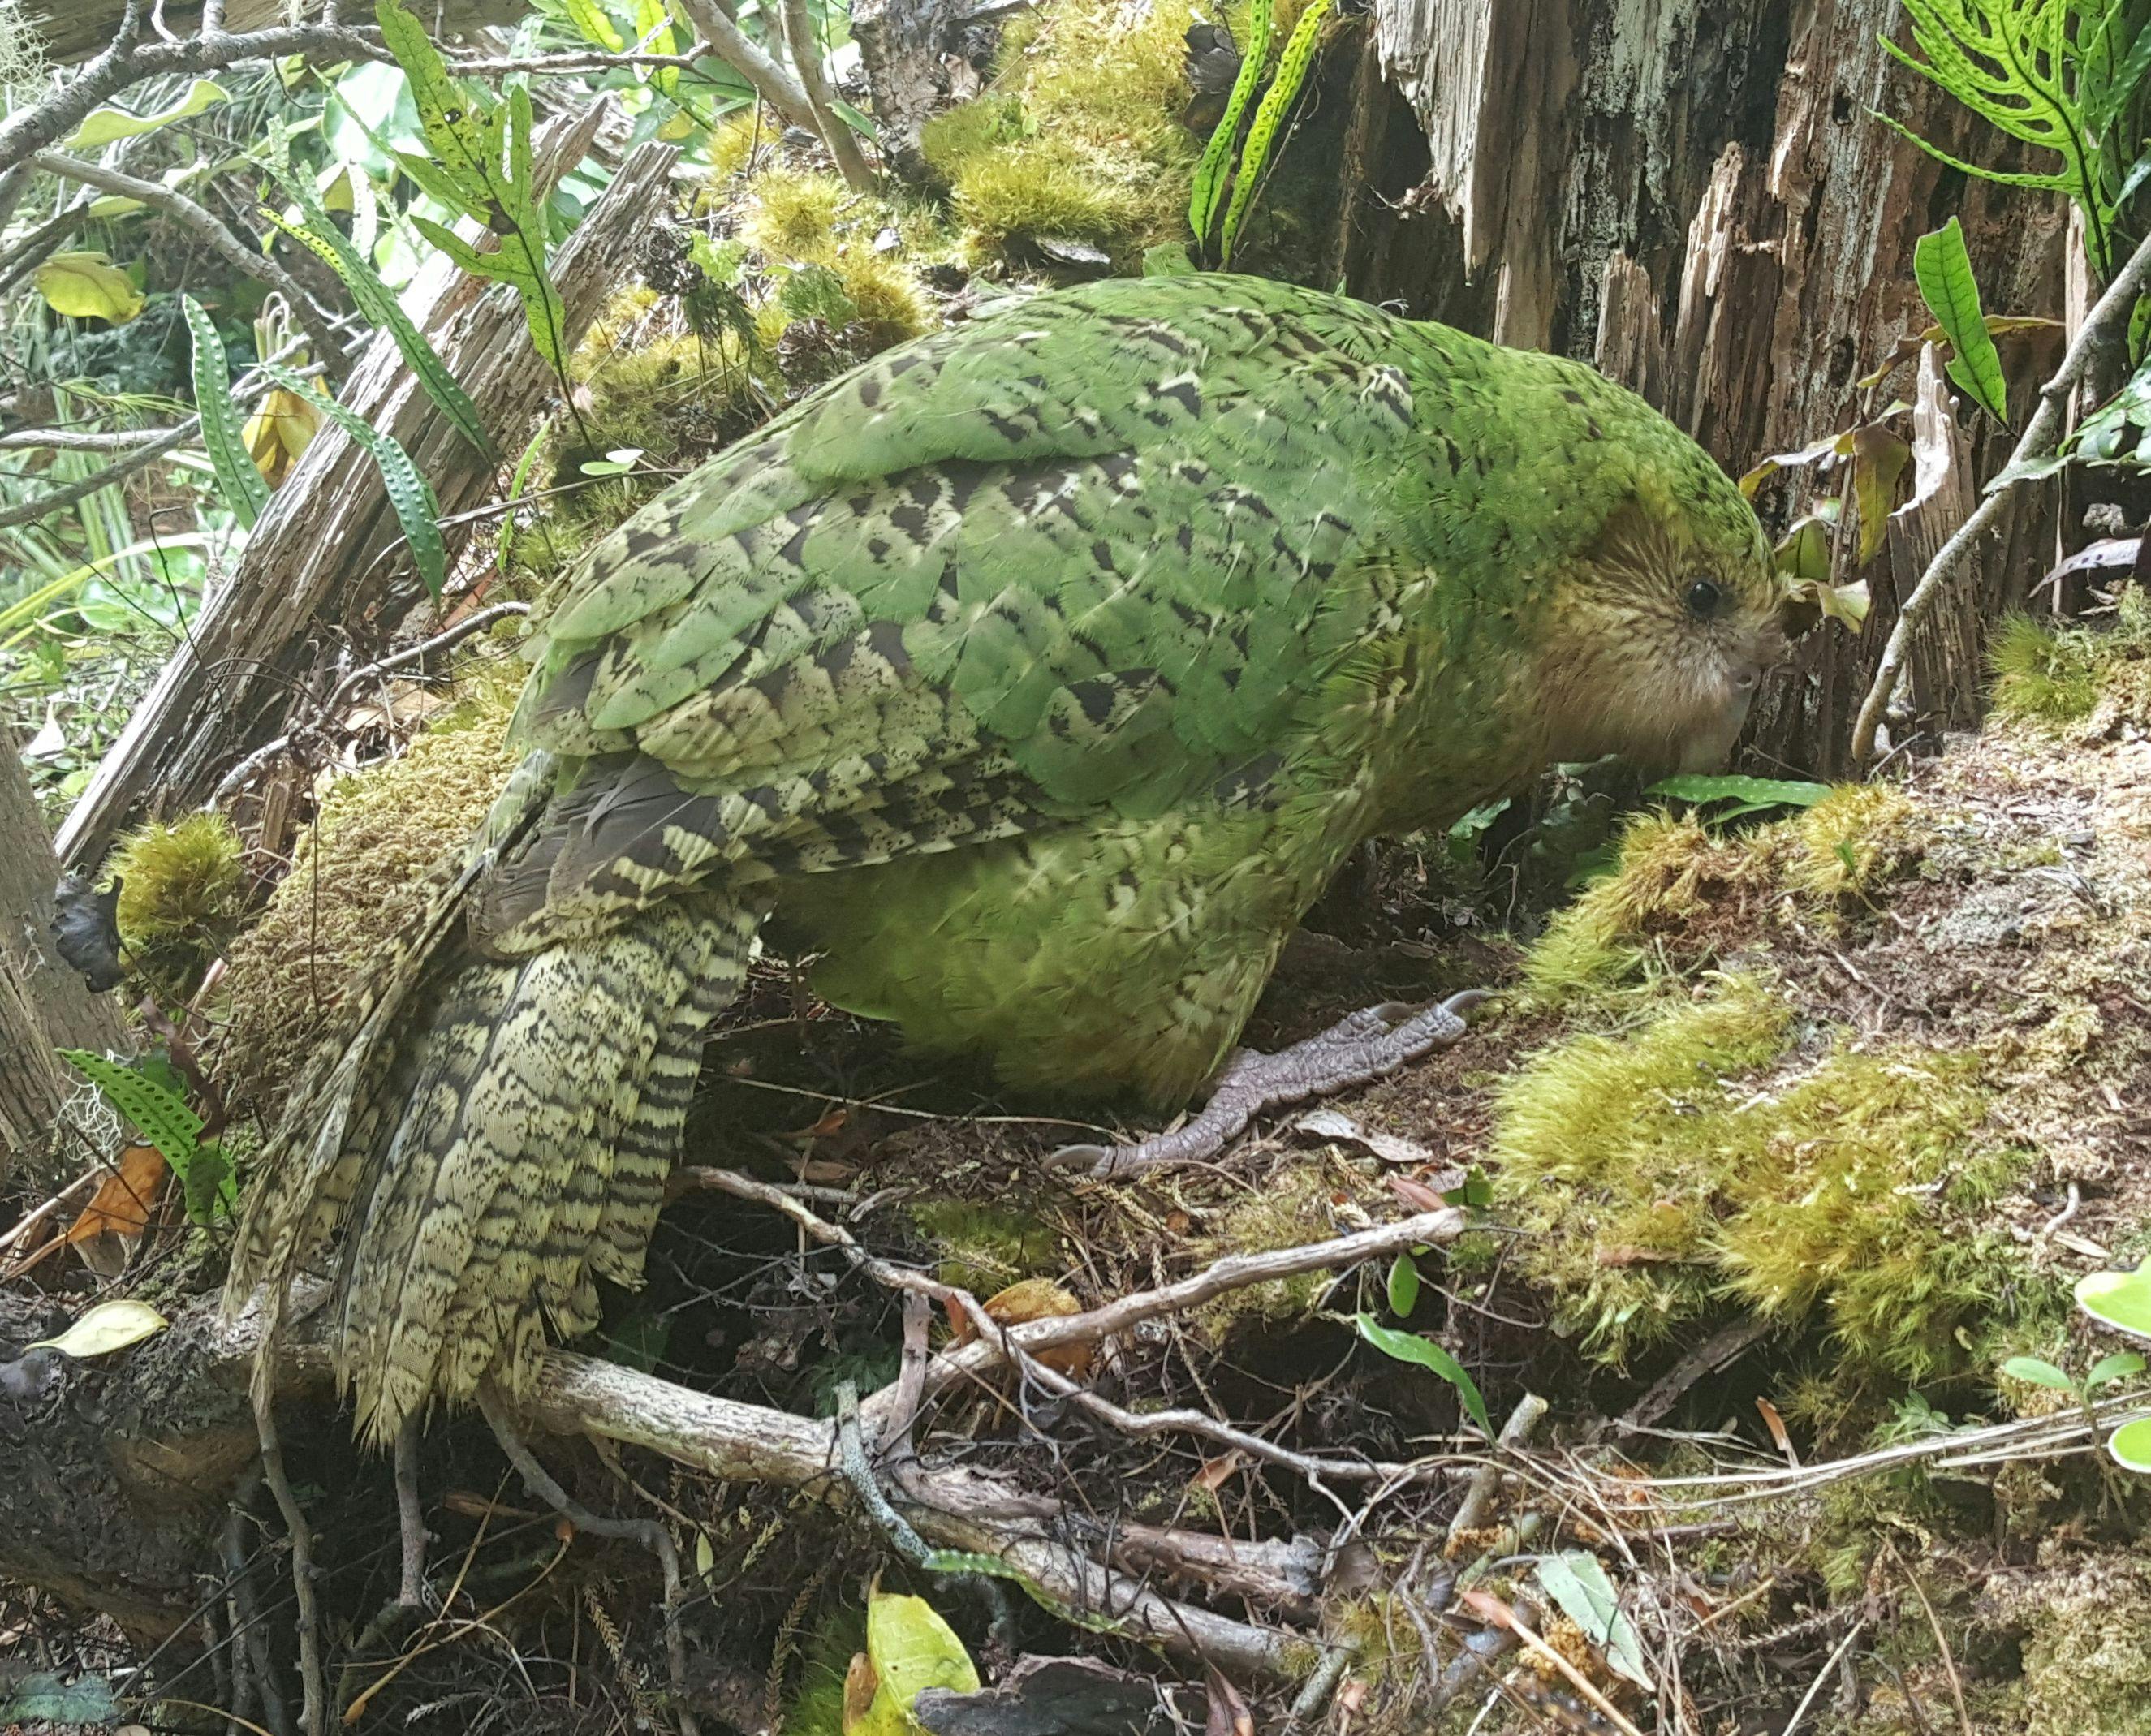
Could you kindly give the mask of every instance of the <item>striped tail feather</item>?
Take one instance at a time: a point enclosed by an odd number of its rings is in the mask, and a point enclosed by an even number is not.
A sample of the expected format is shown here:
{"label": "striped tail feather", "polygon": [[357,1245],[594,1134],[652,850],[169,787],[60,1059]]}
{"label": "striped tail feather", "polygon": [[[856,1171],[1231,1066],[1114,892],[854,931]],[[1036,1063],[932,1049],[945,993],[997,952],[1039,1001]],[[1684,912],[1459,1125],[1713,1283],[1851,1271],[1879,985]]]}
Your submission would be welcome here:
{"label": "striped tail feather", "polygon": [[360,1431],[383,1441],[432,1399],[468,1399],[488,1377],[517,1392],[534,1379],[544,1340],[590,1331],[600,1318],[596,1279],[638,1283],[711,1021],[740,992],[762,909],[706,891],[660,903],[603,936],[561,941],[520,958],[475,956],[455,922],[428,934],[430,954],[392,972],[352,1043],[316,1087],[296,1095],[277,1144],[299,1146],[271,1165],[242,1229],[227,1298],[236,1304],[264,1278],[278,1292],[342,1225],[347,1232],[336,1271],[335,1360],[355,1395]]}

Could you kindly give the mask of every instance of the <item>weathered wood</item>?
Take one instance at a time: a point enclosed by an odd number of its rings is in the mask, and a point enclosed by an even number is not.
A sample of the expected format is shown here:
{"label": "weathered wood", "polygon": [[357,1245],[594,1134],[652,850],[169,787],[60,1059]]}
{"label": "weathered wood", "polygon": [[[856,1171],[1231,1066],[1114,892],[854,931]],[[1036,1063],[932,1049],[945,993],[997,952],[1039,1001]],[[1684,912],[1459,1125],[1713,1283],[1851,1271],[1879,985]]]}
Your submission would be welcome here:
{"label": "weathered wood", "polygon": [[[69,865],[94,863],[128,815],[144,807],[170,813],[205,801],[223,769],[278,735],[316,660],[315,640],[382,631],[387,614],[412,595],[398,527],[372,457],[332,426],[316,435],[256,526],[231,580],[208,600],[184,647],[166,664],[60,831],[58,853]],[[519,302],[504,286],[484,286],[437,256],[427,262],[406,301],[502,445],[512,452],[532,419],[561,387],[532,352]],[[435,486],[452,564],[477,527],[455,520],[491,497],[496,470],[433,408],[386,333],[376,335],[355,369],[342,399],[375,427],[392,432]],[[631,271],[653,212],[664,207],[675,150],[650,143],[632,153],[553,261],[564,310],[563,346],[571,348],[601,305]],[[582,157],[610,107],[600,103],[554,124],[540,136],[539,154],[555,177]]]}
{"label": "weathered wood", "polygon": [[124,1033],[110,995],[91,995],[78,976],[57,957],[49,931],[58,866],[27,776],[5,720],[0,720],[0,1181],[19,1165],[40,1182],[51,1178],[35,1173],[48,1147],[58,1110],[75,1080],[53,1055],[58,1046],[106,1051],[124,1046]]}
{"label": "weathered wood", "polygon": [[[1925,322],[1911,268],[1913,244],[1950,214],[1961,216],[1990,309],[2062,315],[2065,205],[2055,196],[1964,180],[1916,149],[1873,117],[1888,112],[1958,154],[2004,168],[2026,166],[1998,135],[1889,58],[1880,37],[1905,31],[1896,0],[1375,0],[1376,38],[1391,78],[1426,140],[1421,184],[1363,236],[1349,273],[1355,292],[1472,326],[1502,341],[1588,358],[1668,411],[1732,470],[1854,423],[1864,411],[1859,377]],[[1756,756],[1828,772],[1840,769],[1856,696],[1890,625],[1890,586],[1879,581],[1876,613],[1857,640],[1836,630],[1812,635],[1794,671],[1766,695],[1749,735]],[[1987,620],[2017,599],[2054,534],[2050,507],[2027,510],[1984,564],[1965,606]],[[1774,528],[1806,510],[1812,483],[1785,477],[1758,503]],[[2027,347],[2006,357],[2021,402],[2053,357]],[[2007,434],[1982,426],[1971,438],[1982,474],[2007,453]],[[1901,372],[1870,409],[1907,386]]]}
{"label": "weathered wood", "polygon": [[933,180],[933,172],[919,149],[919,131],[924,122],[952,100],[952,68],[963,69],[983,59],[997,36],[998,21],[1029,3],[1029,0],[855,0],[850,26],[873,99],[877,146],[884,162],[905,180],[921,186]]}

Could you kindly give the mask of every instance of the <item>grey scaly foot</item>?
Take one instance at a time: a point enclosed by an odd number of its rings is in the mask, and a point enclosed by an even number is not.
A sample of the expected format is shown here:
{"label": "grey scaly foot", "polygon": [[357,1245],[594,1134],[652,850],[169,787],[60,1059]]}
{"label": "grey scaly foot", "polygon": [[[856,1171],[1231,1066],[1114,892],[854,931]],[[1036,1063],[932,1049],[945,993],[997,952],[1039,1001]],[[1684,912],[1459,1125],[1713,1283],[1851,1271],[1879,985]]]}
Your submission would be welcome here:
{"label": "grey scaly foot", "polygon": [[1122,1178],[1142,1171],[1213,1159],[1260,1114],[1372,1082],[1433,1051],[1450,1046],[1466,1032],[1463,1015],[1487,998],[1487,991],[1472,989],[1415,1013],[1406,1004],[1387,1003],[1354,1013],[1318,1035],[1272,1055],[1242,1050],[1229,1060],[1203,1109],[1186,1126],[1128,1146],[1070,1145],[1054,1153],[1054,1162],[1065,1166],[1089,1162],[1093,1178]]}

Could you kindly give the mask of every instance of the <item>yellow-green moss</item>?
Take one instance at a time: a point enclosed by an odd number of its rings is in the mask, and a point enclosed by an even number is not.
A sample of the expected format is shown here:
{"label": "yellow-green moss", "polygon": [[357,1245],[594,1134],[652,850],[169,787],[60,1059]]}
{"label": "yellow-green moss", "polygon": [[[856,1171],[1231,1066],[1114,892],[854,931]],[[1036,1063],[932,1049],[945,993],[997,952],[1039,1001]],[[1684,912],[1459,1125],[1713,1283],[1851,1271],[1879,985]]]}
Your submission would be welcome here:
{"label": "yellow-green moss", "polygon": [[424,903],[428,874],[463,845],[485,812],[519,757],[504,739],[516,693],[515,673],[484,666],[469,674],[469,697],[433,722],[403,756],[342,778],[329,787],[316,827],[301,838],[293,868],[276,890],[260,920],[233,946],[226,981],[231,1024],[221,1063],[236,1098],[271,1113],[296,1068],[328,1029],[349,986],[365,980],[379,957],[396,945]]}
{"label": "yellow-green moss", "polygon": [[2099,625],[2055,626],[2020,614],[2002,622],[1990,642],[1988,657],[1994,680],[1992,698],[1995,712],[2005,720],[2059,727],[2086,721],[2104,701],[2111,701],[2139,720],[2151,714],[2151,595],[2133,586],[2122,592],[2113,621]]}
{"label": "yellow-green moss", "polygon": [[1063,0],[1063,3],[1011,23],[1003,38],[1001,70],[992,89],[928,124],[921,148],[947,180],[970,255],[979,263],[1007,256],[1010,250],[1050,237],[1086,241],[1107,251],[1121,270],[1136,270],[1145,245],[1177,237],[1184,226],[1189,175],[1202,144],[1179,121],[1185,99],[1184,33],[1193,14],[1187,0],[1161,0],[1132,19],[1118,0]]}
{"label": "yellow-green moss", "polygon": [[839,212],[853,195],[842,181],[831,175],[770,168],[755,177],[743,215],[742,238],[767,256],[783,261],[826,262],[833,256],[837,243],[836,226]]}
{"label": "yellow-green moss", "polygon": [[[1282,1250],[1321,1241],[1337,1233],[1331,1209],[1330,1188],[1318,1163],[1305,1163],[1283,1171],[1228,1207],[1220,1217],[1202,1250],[1206,1258]],[[1329,1274],[1318,1271],[1225,1293],[1205,1306],[1197,1318],[1217,1341],[1241,1323],[1287,1323],[1309,1315],[1332,1280]]]}
{"label": "yellow-green moss", "polygon": [[116,915],[129,964],[167,999],[185,999],[231,939],[245,896],[242,843],[227,820],[217,814],[196,812],[171,824],[149,822],[120,843],[108,866],[122,883]]}
{"label": "yellow-green moss", "polygon": [[1733,1299],[1773,1319],[1794,1323],[1819,1310],[1847,1363],[1917,1379],[1964,1362],[1957,1329],[1987,1309],[2018,1273],[2017,1257],[1998,1236],[1971,1228],[1971,1212],[1995,1197],[2022,1160],[1976,1137],[1986,1108],[1973,1059],[1903,1045],[1868,1053],[1841,1042],[1814,1061],[1788,1060],[1796,1033],[1792,1007],[1763,981],[1733,976],[1658,1009],[1632,1031],[1576,1036],[1534,1057],[1502,1088],[1493,1146],[1499,1195],[1534,1233],[1520,1252],[1527,1271],[1552,1293],[1560,1323],[1595,1356],[1616,1364]]}
{"label": "yellow-green moss", "polygon": [[1834,787],[1828,796],[1784,825],[1793,843],[1783,877],[1789,889],[1824,903],[1860,895],[1895,873],[1912,853],[1911,824],[1916,811],[1911,801],[1896,787],[1882,784],[1848,784]]}
{"label": "yellow-green moss", "polygon": [[1745,871],[1743,848],[1713,838],[1697,820],[1652,810],[1632,819],[1622,836],[1613,870],[1592,883],[1571,905],[1556,914],[1525,962],[1524,976],[1526,987],[1540,999],[1554,1003],[1617,981],[1634,972],[1642,959],[1645,935],[1658,925],[1678,922],[1701,908],[1708,881]]}
{"label": "yellow-green moss", "polygon": [[1049,1226],[1013,1210],[956,1199],[917,1201],[908,1207],[915,1226],[933,1242],[939,1255],[938,1276],[940,1282],[986,1298],[1020,1278],[1058,1272],[1060,1263],[1059,1236]]}

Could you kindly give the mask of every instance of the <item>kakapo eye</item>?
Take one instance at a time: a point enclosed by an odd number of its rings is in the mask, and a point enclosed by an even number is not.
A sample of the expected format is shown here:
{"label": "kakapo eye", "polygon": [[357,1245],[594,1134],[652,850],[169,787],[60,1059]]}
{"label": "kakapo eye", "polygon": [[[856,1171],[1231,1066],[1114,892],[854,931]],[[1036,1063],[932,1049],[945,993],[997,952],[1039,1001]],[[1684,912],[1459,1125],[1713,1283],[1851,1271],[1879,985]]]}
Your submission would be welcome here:
{"label": "kakapo eye", "polygon": [[1686,593],[1685,602],[1688,611],[1698,619],[1709,619],[1718,613],[1724,600],[1724,594],[1718,583],[1708,579],[1698,579],[1692,584]]}

